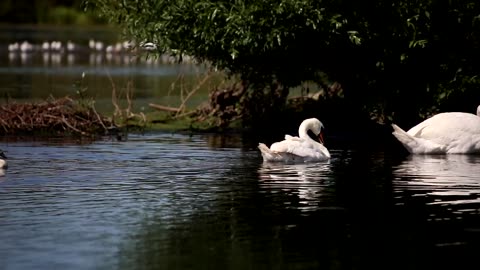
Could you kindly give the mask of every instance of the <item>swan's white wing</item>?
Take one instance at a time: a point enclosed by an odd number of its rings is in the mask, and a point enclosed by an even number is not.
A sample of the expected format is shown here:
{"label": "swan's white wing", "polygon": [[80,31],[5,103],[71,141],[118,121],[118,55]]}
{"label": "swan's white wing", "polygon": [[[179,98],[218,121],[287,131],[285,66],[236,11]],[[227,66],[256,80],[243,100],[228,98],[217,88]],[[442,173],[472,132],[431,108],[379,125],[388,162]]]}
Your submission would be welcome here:
{"label": "swan's white wing", "polygon": [[285,136],[285,140],[301,141],[302,141],[304,140],[296,136],[286,135]]}
{"label": "swan's white wing", "polygon": [[327,149],[322,145],[318,143],[313,143],[303,139],[296,137],[289,136],[289,139],[279,142],[272,144],[270,148],[272,151],[292,154],[307,159],[317,160],[330,158],[330,155]]}
{"label": "swan's white wing", "polygon": [[305,162],[304,158],[287,152],[278,151],[274,151],[269,148],[264,144],[260,143],[258,147],[261,151],[264,161],[271,162],[288,162],[286,163],[294,162],[292,163],[301,162]]}
{"label": "swan's white wing", "polygon": [[469,153],[480,152],[480,117],[469,113],[454,112],[450,113],[442,113],[425,120],[409,130],[405,135],[394,127],[395,131],[394,134],[404,145],[411,153]]}
{"label": "swan's white wing", "polygon": [[449,138],[454,139],[465,135],[463,134],[480,135],[480,117],[467,113],[451,112],[453,113],[444,113],[438,114],[422,122],[409,130],[408,133],[415,137],[427,139]]}

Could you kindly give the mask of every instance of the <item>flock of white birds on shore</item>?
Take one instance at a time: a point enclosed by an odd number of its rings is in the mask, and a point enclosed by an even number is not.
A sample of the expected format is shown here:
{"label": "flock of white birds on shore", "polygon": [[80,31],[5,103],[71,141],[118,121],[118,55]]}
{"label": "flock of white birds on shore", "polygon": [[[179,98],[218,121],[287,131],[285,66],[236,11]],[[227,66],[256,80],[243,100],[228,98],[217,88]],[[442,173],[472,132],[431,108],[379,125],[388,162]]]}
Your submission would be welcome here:
{"label": "flock of white birds on shore", "polygon": [[[56,62],[61,61],[61,55],[67,55],[67,62],[75,61],[75,55],[89,54],[91,59],[94,63],[99,64],[105,60],[108,62],[119,62],[130,63],[138,59],[143,60],[149,64],[153,64],[166,63],[170,64],[178,62],[178,58],[165,54],[159,55],[157,58],[152,55],[148,57],[137,57],[144,56],[148,53],[155,53],[157,48],[155,44],[148,42],[137,45],[129,41],[118,42],[111,44],[107,44],[102,41],[91,39],[85,44],[75,43],[71,41],[64,42],[60,41],[45,41],[39,44],[32,43],[28,41],[15,42],[8,44],[9,59],[14,62],[18,57],[23,62],[27,60],[37,53],[41,53],[46,61]],[[182,56],[182,63],[195,63],[194,59],[188,56]]]}
{"label": "flock of white birds on shore", "polygon": [[[39,44],[30,43],[29,41],[17,42],[12,43],[8,45],[8,51],[11,52],[48,52],[46,51],[55,52],[83,52],[87,51],[92,52],[117,53],[129,53],[136,47],[134,43],[126,41],[108,45],[101,41],[90,39],[88,45],[78,44],[71,41],[68,41],[64,43],[61,41],[44,41],[43,43]],[[152,43],[146,43],[139,47],[147,51],[152,51],[156,49],[156,46]]]}

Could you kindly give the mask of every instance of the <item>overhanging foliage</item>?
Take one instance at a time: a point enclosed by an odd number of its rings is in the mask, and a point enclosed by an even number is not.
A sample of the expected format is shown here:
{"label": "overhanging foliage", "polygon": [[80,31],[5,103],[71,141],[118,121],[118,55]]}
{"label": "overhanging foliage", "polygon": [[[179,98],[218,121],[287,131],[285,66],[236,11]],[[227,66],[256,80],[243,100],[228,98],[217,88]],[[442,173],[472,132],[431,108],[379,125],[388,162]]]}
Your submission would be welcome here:
{"label": "overhanging foliage", "polygon": [[355,105],[378,115],[390,116],[394,113],[411,117],[421,112],[427,113],[443,104],[453,104],[451,97],[458,97],[459,92],[471,92],[479,86],[479,58],[480,2],[476,1],[408,0],[394,2],[378,1],[331,0],[327,1],[310,0],[216,1],[179,0],[173,1],[136,0],[86,0],[87,7],[95,9],[102,16],[123,27],[125,34],[139,42],[154,42],[159,51],[177,55],[190,55],[209,62],[219,68],[238,75],[245,81],[260,88],[273,82],[277,82],[286,87],[296,86],[305,81],[314,81],[320,84],[339,82],[344,90],[345,98],[350,99]]}

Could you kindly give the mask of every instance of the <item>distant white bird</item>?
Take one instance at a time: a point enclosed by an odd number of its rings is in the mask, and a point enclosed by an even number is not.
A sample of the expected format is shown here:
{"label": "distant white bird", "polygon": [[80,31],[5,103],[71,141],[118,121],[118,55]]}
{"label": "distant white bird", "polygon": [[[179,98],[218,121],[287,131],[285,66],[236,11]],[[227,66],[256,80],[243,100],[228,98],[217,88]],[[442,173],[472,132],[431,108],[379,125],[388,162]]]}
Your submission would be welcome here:
{"label": "distant white bird", "polygon": [[117,53],[119,53],[123,51],[123,47],[122,43],[118,42],[117,42],[114,47],[114,51]]}
{"label": "distant white bird", "polygon": [[131,41],[124,41],[122,44],[123,49],[126,51],[128,51],[134,48],[135,47],[135,43]]}
{"label": "distant white bird", "polygon": [[43,42],[41,48],[43,51],[47,51],[50,50],[50,43],[48,41],[44,41],[46,42]]}
{"label": "distant white bird", "polygon": [[95,40],[91,39],[90,39],[88,44],[89,48],[89,49],[94,50],[95,48]]}
{"label": "distant white bird", "polygon": [[57,51],[57,52],[62,50],[62,42],[60,41],[52,41],[50,47],[51,50],[53,51]]}
{"label": "distant white bird", "polygon": [[475,154],[480,153],[480,105],[477,108],[477,115],[461,112],[453,112],[441,113],[429,118],[415,126],[406,132],[395,124],[391,124],[394,130],[392,134],[397,138],[410,153],[415,154]]}
{"label": "distant white bird", "polygon": [[76,50],[77,49],[77,45],[71,41],[69,41],[71,40],[67,41],[67,50],[68,52],[72,52]]}
{"label": "distant white bird", "polygon": [[153,51],[157,49],[157,45],[152,42],[146,42],[142,44],[141,43],[141,47],[146,50],[149,51]]}
{"label": "distant white bird", "polygon": [[13,43],[8,45],[8,49],[10,52],[17,51],[20,49],[20,46],[18,42]]}
{"label": "distant white bird", "polygon": [[95,50],[98,51],[102,51],[104,48],[104,43],[100,41],[96,41],[98,42],[95,42]]}
{"label": "distant white bird", "polygon": [[[323,136],[323,125],[317,118],[311,118],[303,121],[298,129],[299,137],[294,137],[289,135],[285,135],[285,140],[272,144],[269,149],[265,144],[261,143],[258,146],[261,152],[264,162],[285,162],[289,163],[321,161],[330,160],[330,154],[327,148],[323,145],[324,141]],[[308,136],[308,131],[312,131],[319,140],[319,143]]]}
{"label": "distant white bird", "polygon": [[108,54],[110,54],[114,52],[114,46],[112,45],[108,45],[107,47],[106,45],[105,52]]}
{"label": "distant white bird", "polygon": [[33,49],[33,45],[27,41],[25,41],[20,44],[20,51],[23,52],[31,52]]}

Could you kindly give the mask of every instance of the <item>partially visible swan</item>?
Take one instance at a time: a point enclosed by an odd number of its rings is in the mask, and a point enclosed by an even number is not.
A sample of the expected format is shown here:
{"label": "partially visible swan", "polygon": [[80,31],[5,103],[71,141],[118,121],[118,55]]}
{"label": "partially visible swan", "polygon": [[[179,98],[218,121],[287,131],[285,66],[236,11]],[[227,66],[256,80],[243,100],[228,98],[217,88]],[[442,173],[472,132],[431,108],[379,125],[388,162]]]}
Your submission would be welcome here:
{"label": "partially visible swan", "polygon": [[392,124],[394,130],[392,134],[397,138],[410,153],[415,154],[471,154],[480,153],[480,106],[477,106],[477,115],[469,113],[455,112],[440,113],[420,123],[406,132],[396,125]]}
{"label": "partially visible swan", "polygon": [[5,169],[9,166],[8,165],[6,160],[7,158],[6,156],[2,150],[0,150],[0,169]]}
{"label": "partially visible swan", "polygon": [[[299,137],[294,137],[289,135],[285,135],[285,140],[271,144],[273,145],[269,148],[264,144],[260,142],[258,146],[265,162],[303,162],[324,161],[330,159],[330,154],[327,148],[322,144],[324,143],[323,136],[323,125],[317,118],[311,118],[303,121],[299,128]],[[310,129],[319,140],[318,142],[309,137],[308,132]]]}

